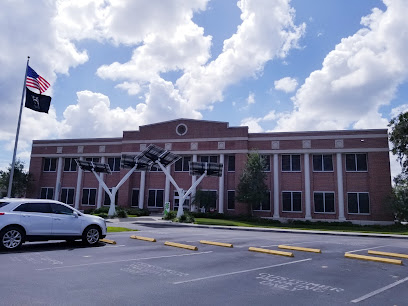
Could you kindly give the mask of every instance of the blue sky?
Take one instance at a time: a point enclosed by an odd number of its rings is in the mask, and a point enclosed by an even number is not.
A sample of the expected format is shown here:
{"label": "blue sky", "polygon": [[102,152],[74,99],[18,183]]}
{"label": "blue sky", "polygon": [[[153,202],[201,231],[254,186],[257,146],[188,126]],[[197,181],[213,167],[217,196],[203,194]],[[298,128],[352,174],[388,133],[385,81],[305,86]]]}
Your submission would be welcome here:
{"label": "blue sky", "polygon": [[[25,1],[17,0],[4,2],[0,14],[2,48],[0,58],[3,73],[0,77],[0,98],[4,111],[0,114],[2,125],[0,132],[0,169],[4,169],[11,162],[26,59],[30,55],[30,66],[52,84],[47,93],[53,97],[49,115],[24,109],[17,156],[28,166],[32,139],[47,139],[121,136],[123,130],[136,130],[142,125],[184,117],[229,122],[230,126],[248,125],[251,132],[384,128],[391,117],[408,109],[408,59],[406,55],[408,44],[408,3],[403,0],[241,0],[122,0]],[[392,161],[394,174],[399,170],[396,163]]]}

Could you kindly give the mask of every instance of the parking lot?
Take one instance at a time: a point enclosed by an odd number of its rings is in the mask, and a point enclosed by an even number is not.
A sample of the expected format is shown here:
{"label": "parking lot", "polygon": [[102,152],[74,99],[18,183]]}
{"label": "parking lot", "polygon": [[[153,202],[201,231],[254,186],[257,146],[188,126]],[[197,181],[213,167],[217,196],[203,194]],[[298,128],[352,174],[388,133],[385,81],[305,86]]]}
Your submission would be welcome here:
{"label": "parking lot", "polygon": [[[406,305],[408,300],[408,259],[402,259],[403,265],[399,265],[345,258],[344,253],[367,255],[368,250],[408,254],[408,239],[353,237],[307,234],[246,231],[180,227],[165,225],[156,226],[134,225],[140,231],[109,234],[106,238],[116,240],[116,245],[101,243],[96,247],[83,247],[80,243],[68,244],[64,242],[34,243],[25,244],[19,252],[0,252],[0,292],[3,305],[190,305],[341,305],[349,304],[372,305]],[[282,250],[293,253],[294,257],[288,257],[248,251],[248,247],[254,247],[279,250],[278,245],[286,245],[320,249],[322,253]],[[163,245],[167,241],[197,246],[197,251]],[[232,248],[201,244],[200,239],[234,244]],[[156,242],[129,239],[131,235],[156,238]]]}

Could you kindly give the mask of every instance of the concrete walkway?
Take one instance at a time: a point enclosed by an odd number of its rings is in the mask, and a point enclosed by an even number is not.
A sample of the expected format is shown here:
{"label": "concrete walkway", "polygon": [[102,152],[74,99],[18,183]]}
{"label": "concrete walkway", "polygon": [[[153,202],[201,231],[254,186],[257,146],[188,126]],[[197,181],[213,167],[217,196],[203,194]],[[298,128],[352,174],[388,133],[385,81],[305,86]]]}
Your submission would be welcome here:
{"label": "concrete walkway", "polygon": [[138,225],[161,227],[167,227],[171,226],[178,227],[206,228],[228,230],[254,231],[263,232],[279,232],[286,233],[309,234],[329,235],[346,236],[377,237],[375,238],[391,238],[408,239],[408,235],[388,234],[371,233],[353,232],[328,231],[318,230],[307,230],[297,229],[275,228],[250,227],[234,226],[205,225],[186,223],[180,223],[162,219],[162,215],[151,215],[149,216],[107,219],[108,226],[116,226],[125,227],[136,230]]}

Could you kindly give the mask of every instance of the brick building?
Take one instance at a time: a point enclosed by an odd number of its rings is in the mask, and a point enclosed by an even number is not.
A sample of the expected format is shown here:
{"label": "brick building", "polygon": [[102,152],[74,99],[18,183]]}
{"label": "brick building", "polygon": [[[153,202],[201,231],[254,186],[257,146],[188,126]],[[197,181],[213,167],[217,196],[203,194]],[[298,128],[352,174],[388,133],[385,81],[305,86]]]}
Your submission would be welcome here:
{"label": "brick building", "polygon": [[[211,161],[225,164],[222,177],[206,177],[197,188],[214,196],[215,211],[231,214],[245,213],[247,209],[244,204],[235,201],[235,190],[246,161],[247,153],[255,149],[262,155],[266,162],[267,185],[269,189],[269,198],[255,208],[255,215],[279,219],[291,219],[347,221],[367,223],[393,220],[390,209],[382,203],[391,190],[391,181],[387,129],[367,130],[257,133],[248,133],[248,127],[228,127],[229,123],[186,119],[180,119],[143,126],[137,131],[123,131],[123,137],[113,138],[34,140],[31,154],[30,171],[35,181],[30,197],[53,198],[72,205],[81,210],[109,205],[109,199],[93,174],[79,169],[74,159],[90,160],[110,164],[112,175],[100,174],[108,187],[116,186],[119,181],[130,169],[120,169],[120,158],[122,153],[137,155],[150,144],[154,144],[183,157],[170,168],[171,174],[181,188],[187,191],[197,178],[189,175],[188,161]],[[135,171],[119,190],[117,196],[117,203],[121,206],[147,208],[152,211],[162,211],[164,202],[170,202],[171,209],[178,207],[178,194],[160,169],[155,168],[148,172]]]}

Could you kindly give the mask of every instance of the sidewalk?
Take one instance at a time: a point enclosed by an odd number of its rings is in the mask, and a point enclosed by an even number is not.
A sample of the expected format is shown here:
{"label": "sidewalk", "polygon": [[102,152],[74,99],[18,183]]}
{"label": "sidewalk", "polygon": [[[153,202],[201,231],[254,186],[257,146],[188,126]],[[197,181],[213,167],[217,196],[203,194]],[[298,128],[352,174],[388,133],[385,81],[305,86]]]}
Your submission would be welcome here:
{"label": "sidewalk", "polygon": [[312,230],[291,229],[277,228],[248,227],[236,226],[205,225],[186,223],[180,223],[162,219],[162,215],[152,215],[148,216],[138,217],[121,218],[107,219],[107,223],[113,225],[126,227],[134,229],[138,225],[161,227],[159,226],[167,227],[171,226],[180,227],[205,228],[215,229],[230,230],[252,231],[265,232],[279,232],[286,233],[309,234],[329,235],[346,236],[368,237],[381,238],[389,238],[408,239],[408,235],[388,234],[371,233],[351,232],[330,231]]}

